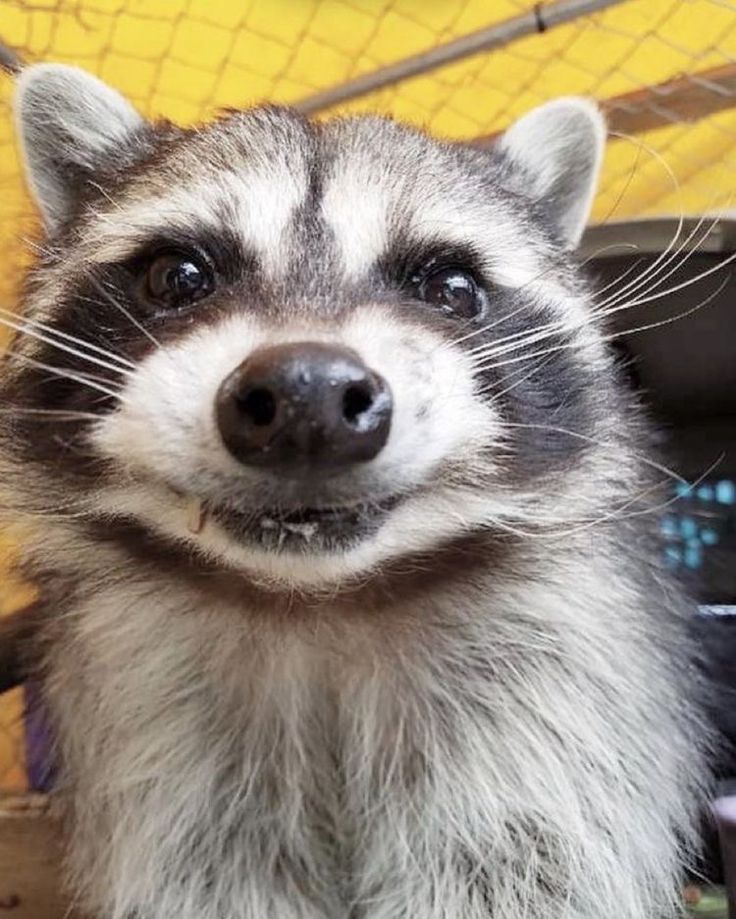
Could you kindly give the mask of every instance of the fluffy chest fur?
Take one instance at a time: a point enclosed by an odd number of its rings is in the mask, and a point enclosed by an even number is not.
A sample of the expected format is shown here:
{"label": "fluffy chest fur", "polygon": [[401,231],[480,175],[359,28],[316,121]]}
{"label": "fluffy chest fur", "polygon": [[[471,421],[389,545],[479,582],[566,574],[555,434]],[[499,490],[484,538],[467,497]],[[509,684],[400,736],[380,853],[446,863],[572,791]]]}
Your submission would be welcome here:
{"label": "fluffy chest fur", "polygon": [[696,729],[687,710],[670,711],[667,699],[680,693],[680,676],[661,651],[661,620],[649,621],[644,589],[624,580],[605,556],[612,546],[604,540],[581,569],[573,551],[552,569],[543,557],[526,557],[523,577],[489,577],[482,552],[448,559],[459,574],[418,588],[416,570],[397,577],[412,584],[394,598],[359,588],[343,598],[270,598],[230,583],[213,589],[143,572],[115,551],[96,560],[108,586],[79,594],[53,640],[48,688],[74,801],[74,871],[89,901],[107,915],[230,917],[471,917],[532,915],[541,917],[648,916],[673,909],[674,841],[692,815],[681,800],[684,787],[699,780],[687,733]]}

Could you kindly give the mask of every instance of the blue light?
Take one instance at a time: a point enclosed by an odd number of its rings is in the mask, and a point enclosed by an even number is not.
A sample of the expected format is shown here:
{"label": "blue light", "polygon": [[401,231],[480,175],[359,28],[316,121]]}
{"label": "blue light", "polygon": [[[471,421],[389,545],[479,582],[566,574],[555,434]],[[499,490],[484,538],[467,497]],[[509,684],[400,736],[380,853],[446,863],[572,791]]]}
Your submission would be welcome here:
{"label": "blue light", "polygon": [[696,569],[700,567],[702,560],[702,554],[700,544],[688,544],[684,551],[683,560],[686,567],[692,569]]}
{"label": "blue light", "polygon": [[661,532],[664,537],[668,539],[676,538],[678,534],[677,520],[675,516],[671,514],[667,514],[662,518],[660,526]]}
{"label": "blue light", "polygon": [[715,487],[715,497],[717,502],[728,505],[736,503],[736,485],[733,481],[727,480],[720,480]]}
{"label": "blue light", "polygon": [[680,532],[683,538],[688,539],[694,539],[697,535],[698,529],[696,521],[692,517],[683,516],[680,520]]}
{"label": "blue light", "polygon": [[712,501],[714,496],[714,490],[712,486],[708,485],[702,485],[698,487],[696,493],[698,498],[703,501]]}
{"label": "blue light", "polygon": [[717,545],[719,541],[719,535],[715,530],[708,528],[701,529],[700,540],[704,545],[711,546]]}
{"label": "blue light", "polygon": [[666,546],[664,552],[665,563],[671,568],[677,568],[681,562],[681,554],[679,548],[675,546]]}
{"label": "blue light", "polygon": [[692,493],[692,486],[685,482],[678,482],[675,486],[675,493],[677,497],[684,498],[689,497]]}

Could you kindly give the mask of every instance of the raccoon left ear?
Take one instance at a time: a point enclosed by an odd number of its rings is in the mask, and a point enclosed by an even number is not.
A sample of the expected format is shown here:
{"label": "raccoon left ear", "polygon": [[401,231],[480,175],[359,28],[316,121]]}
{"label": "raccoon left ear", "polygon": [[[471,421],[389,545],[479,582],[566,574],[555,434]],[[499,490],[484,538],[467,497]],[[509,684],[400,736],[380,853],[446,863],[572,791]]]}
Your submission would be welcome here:
{"label": "raccoon left ear", "polygon": [[520,192],[531,195],[545,205],[567,248],[575,248],[579,242],[588,219],[596,188],[605,145],[606,127],[603,115],[593,102],[582,98],[567,97],[542,105],[517,121],[500,139],[498,147],[522,173]]}
{"label": "raccoon left ear", "polygon": [[15,98],[15,112],[29,184],[49,230],[53,231],[67,220],[77,207],[87,181],[103,166],[134,156],[135,138],[141,141],[140,133],[146,122],[120,94],[93,76],[76,67],[53,64],[41,64],[25,68],[18,79]]}

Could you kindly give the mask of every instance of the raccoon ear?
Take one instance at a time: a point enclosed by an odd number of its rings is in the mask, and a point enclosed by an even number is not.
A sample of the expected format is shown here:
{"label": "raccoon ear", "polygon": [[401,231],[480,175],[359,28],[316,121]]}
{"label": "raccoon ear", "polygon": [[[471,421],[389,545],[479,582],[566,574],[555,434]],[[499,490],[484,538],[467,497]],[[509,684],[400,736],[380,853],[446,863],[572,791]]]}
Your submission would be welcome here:
{"label": "raccoon ear", "polygon": [[41,64],[25,68],[18,79],[15,97],[15,111],[23,158],[30,187],[42,213],[47,229],[52,231],[65,221],[75,209],[86,181],[112,156],[121,157],[131,139],[147,123],[121,95],[93,76],[75,67],[52,64]]}
{"label": "raccoon ear", "polygon": [[583,98],[567,97],[542,105],[517,121],[501,138],[498,147],[522,173],[520,191],[528,195],[530,190],[533,197],[543,203],[554,221],[567,248],[575,248],[579,242],[588,219],[596,188],[605,145],[606,127],[603,115],[594,103]]}

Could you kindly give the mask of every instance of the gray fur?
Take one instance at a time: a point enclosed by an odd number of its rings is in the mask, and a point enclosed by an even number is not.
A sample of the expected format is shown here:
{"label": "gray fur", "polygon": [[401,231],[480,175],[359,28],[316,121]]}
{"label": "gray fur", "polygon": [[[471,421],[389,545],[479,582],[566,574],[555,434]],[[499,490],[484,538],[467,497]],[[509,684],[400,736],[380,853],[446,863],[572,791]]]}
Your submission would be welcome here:
{"label": "gray fur", "polygon": [[600,168],[605,134],[605,126],[599,112],[593,104],[577,98],[563,98],[538,108],[515,123],[500,141],[501,148],[524,173],[527,181],[531,183],[533,194],[548,207],[566,245],[572,249],[577,246],[587,222]]}
{"label": "gray fur", "polygon": [[[2,504],[23,522],[27,565],[53,599],[39,644],[45,660],[39,672],[58,737],[62,799],[69,813],[69,875],[83,906],[100,919],[667,919],[678,916],[681,873],[696,844],[705,741],[683,633],[688,608],[657,559],[646,427],[618,380],[585,284],[565,252],[585,220],[600,157],[601,121],[584,102],[561,106],[581,151],[556,142],[555,106],[532,118],[549,132],[552,167],[522,148],[529,121],[494,153],[455,148],[381,119],[352,119],[316,127],[285,110],[238,113],[198,132],[149,133],[150,150],[133,168],[105,166],[82,191],[88,202],[35,272],[25,315],[105,351],[104,368],[39,338],[37,325],[17,341],[0,394],[19,408],[84,413],[68,424],[38,415],[0,425]],[[282,551],[241,541],[218,517],[237,507],[257,516],[297,498],[299,486],[241,468],[226,455],[212,425],[212,394],[229,370],[260,344],[306,338],[347,344],[390,382],[397,409],[386,450],[363,468],[314,483],[311,500],[348,502],[401,496],[377,532],[338,551],[307,532],[284,532]],[[125,282],[146,240],[197,232],[197,244],[225,247],[222,290],[185,317],[151,320]],[[489,284],[491,313],[476,333],[429,313],[401,289],[403,267],[419,250],[469,246]],[[201,529],[186,526],[192,497],[210,509]],[[42,196],[32,139],[26,159]]]}
{"label": "gray fur", "polygon": [[74,68],[50,64],[25,69],[19,78],[16,96],[17,122],[30,185],[48,228],[52,230],[71,216],[76,204],[74,197],[82,175],[90,178],[108,156],[121,157],[121,148],[145,123],[132,106],[117,93],[92,76]]}

